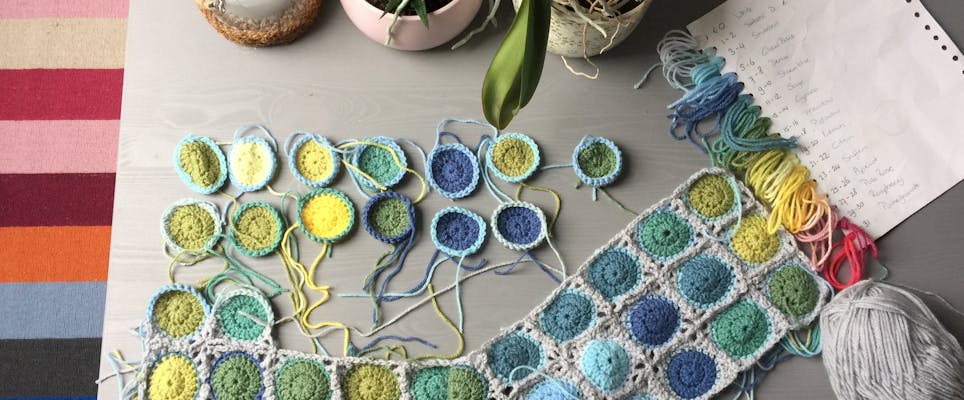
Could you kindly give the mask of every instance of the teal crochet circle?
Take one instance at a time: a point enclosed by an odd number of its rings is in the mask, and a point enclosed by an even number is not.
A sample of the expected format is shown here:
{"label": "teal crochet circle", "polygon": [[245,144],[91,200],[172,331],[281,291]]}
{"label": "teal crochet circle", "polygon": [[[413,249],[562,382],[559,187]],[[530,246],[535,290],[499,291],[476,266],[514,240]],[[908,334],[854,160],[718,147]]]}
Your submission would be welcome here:
{"label": "teal crochet circle", "polygon": [[448,383],[449,367],[430,367],[419,370],[415,375],[412,381],[410,389],[413,400],[447,400],[448,396]]}
{"label": "teal crochet circle", "polygon": [[582,354],[580,361],[581,370],[588,380],[599,389],[605,392],[616,390],[623,385],[630,372],[630,366],[629,357],[626,351],[618,342],[608,339],[595,339],[588,344]]}
{"label": "teal crochet circle", "polygon": [[526,400],[581,400],[582,396],[578,388],[570,382],[559,379],[548,379],[540,382],[533,386],[526,395]]}
{"label": "teal crochet circle", "polygon": [[[385,187],[390,188],[398,184],[404,176],[405,172],[404,168],[408,167],[407,159],[404,152],[398,145],[393,138],[380,136],[371,138],[365,138],[361,141],[375,143],[389,147],[391,151],[380,146],[360,145],[355,149],[352,159],[353,165],[375,180],[379,184]],[[350,172],[366,187],[373,189],[377,186],[354,170]],[[397,162],[392,153],[399,157]]]}
{"label": "teal crochet circle", "polygon": [[681,295],[694,307],[704,309],[709,308],[718,303],[730,292],[733,287],[735,279],[735,274],[732,268],[717,257],[708,255],[698,255],[682,263],[679,268],[676,283]]}
{"label": "teal crochet circle", "polygon": [[772,324],[769,317],[764,309],[754,302],[749,300],[745,300],[732,305],[715,317],[711,325],[711,339],[718,347],[733,358],[742,359],[750,357],[763,351],[765,345],[768,340],[772,330]]}
{"label": "teal crochet circle", "polygon": [[595,319],[595,307],[591,299],[585,294],[572,290],[565,290],[554,298],[539,315],[539,324],[543,331],[558,342],[565,342],[574,338],[591,326]]}
{"label": "teal crochet circle", "polygon": [[269,303],[262,294],[253,290],[245,289],[238,289],[233,291],[220,294],[216,300],[213,309],[219,331],[223,333],[228,338],[241,341],[250,341],[263,340],[270,336],[271,331],[262,324],[271,324],[275,319]]}
{"label": "teal crochet circle", "polygon": [[588,280],[591,286],[601,293],[606,300],[611,301],[637,287],[643,280],[641,264],[637,257],[624,248],[619,246],[606,249],[599,253],[590,263],[588,267]]}
{"label": "teal crochet circle", "polygon": [[544,352],[539,343],[527,334],[520,332],[514,332],[503,337],[492,343],[486,351],[489,367],[502,382],[510,384],[531,374],[533,370],[537,370],[541,368],[544,362]]}
{"label": "teal crochet circle", "polygon": [[648,216],[637,226],[636,233],[638,244],[649,254],[660,261],[665,261],[681,253],[694,243],[694,229],[687,221],[672,211],[664,210],[657,210]]}

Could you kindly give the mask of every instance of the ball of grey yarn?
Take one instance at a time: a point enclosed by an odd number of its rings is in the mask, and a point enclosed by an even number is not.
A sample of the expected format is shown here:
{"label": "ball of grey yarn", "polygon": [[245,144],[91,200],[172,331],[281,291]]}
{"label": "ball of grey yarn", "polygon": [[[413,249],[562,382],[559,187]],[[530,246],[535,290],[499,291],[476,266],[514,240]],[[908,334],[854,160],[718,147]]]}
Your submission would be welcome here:
{"label": "ball of grey yarn", "polygon": [[840,400],[864,400],[964,399],[964,352],[954,336],[947,331],[923,302],[909,291],[876,281],[864,281],[840,292],[825,308],[820,317],[823,347],[823,360],[834,392]]}

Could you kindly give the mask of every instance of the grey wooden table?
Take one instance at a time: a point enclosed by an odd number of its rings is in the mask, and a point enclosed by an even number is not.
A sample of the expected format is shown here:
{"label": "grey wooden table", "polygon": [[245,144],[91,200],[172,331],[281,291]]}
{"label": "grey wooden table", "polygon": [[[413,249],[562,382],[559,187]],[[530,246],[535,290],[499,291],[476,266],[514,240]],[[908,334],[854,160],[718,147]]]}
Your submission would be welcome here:
{"label": "grey wooden table", "polygon": [[[171,165],[171,155],[176,142],[189,132],[228,141],[235,127],[252,122],[265,124],[280,139],[297,129],[311,130],[335,139],[379,135],[407,137],[430,149],[437,120],[447,116],[481,118],[479,95],[482,77],[512,15],[506,6],[499,14],[501,29],[489,30],[462,49],[409,53],[383,48],[355,30],[336,1],[327,1],[315,26],[304,38],[292,45],[261,50],[235,46],[214,33],[189,1],[139,1],[131,1],[106,315],[103,350],[121,349],[128,357],[139,359],[139,342],[128,332],[144,318],[148,298],[166,281],[167,258],[162,254],[158,220],[165,207],[181,197],[198,197],[179,181]],[[579,138],[588,133],[612,138],[623,148],[627,161],[625,175],[610,192],[634,208],[643,210],[708,162],[688,144],[668,139],[665,106],[680,95],[656,79],[639,92],[631,89],[643,70],[655,62],[654,45],[666,30],[683,26],[719,2],[657,1],[627,42],[597,60],[602,70],[598,81],[571,76],[557,57],[548,57],[537,96],[510,127],[535,137],[547,163],[566,162]],[[964,306],[964,247],[964,187],[959,185],[879,240],[882,261],[890,268],[892,281],[939,293],[958,306]],[[529,266],[510,276],[484,275],[463,285],[466,314],[466,352],[477,348],[502,327],[524,316],[552,290],[553,284],[538,270]],[[533,183],[559,189],[565,205],[556,229],[557,245],[573,269],[632,218],[606,201],[592,203],[589,191],[573,189],[574,175],[567,169],[539,173]],[[833,399],[820,359],[795,359],[780,365],[757,391],[761,399]],[[353,237],[336,247],[334,257],[325,262],[318,279],[342,291],[355,291],[385,246],[357,229]],[[427,222],[436,211],[453,203],[435,194],[418,206],[421,237],[397,283],[399,288],[417,282],[433,248],[427,237]],[[392,333],[423,336],[441,345],[442,353],[455,350],[455,337],[427,306],[392,327]],[[366,300],[335,299],[321,309],[318,316],[368,326],[370,308]],[[925,3],[958,43],[964,43],[964,3],[932,0]],[[220,265],[211,261],[177,272],[181,282],[193,282],[214,273]],[[497,203],[482,190],[460,204],[487,217]],[[291,325],[280,329],[279,343],[286,348],[308,351],[308,343]],[[283,270],[277,257],[250,262],[252,266],[284,283]],[[490,239],[481,255],[496,263],[516,255]],[[964,338],[964,323],[939,307],[938,312],[958,338]],[[304,190],[284,169],[272,186]],[[335,186],[347,192],[360,208],[363,200],[343,175]],[[445,312],[455,315],[454,298],[450,293],[439,298]],[[435,282],[452,282],[453,267],[439,269]],[[290,312],[290,305],[283,295],[274,302],[279,316]],[[533,192],[527,197],[548,210],[551,199]],[[107,384],[100,389],[101,399],[115,399],[115,385]],[[410,303],[402,301],[384,307],[389,318]],[[417,182],[409,178],[400,190],[411,195],[417,192]],[[278,202],[278,198],[260,192],[244,198]],[[302,252],[314,255],[319,247],[305,244]],[[333,350],[340,339],[332,336],[324,341]],[[535,252],[542,259],[553,260],[546,249]],[[474,139],[481,131],[468,129],[463,136]]]}

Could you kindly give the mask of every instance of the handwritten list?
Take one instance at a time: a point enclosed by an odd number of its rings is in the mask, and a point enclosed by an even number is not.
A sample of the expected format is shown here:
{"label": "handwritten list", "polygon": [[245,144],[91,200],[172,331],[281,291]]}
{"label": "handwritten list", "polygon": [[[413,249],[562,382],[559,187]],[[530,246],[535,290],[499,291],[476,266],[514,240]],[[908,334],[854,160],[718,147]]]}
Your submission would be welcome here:
{"label": "handwritten list", "polygon": [[772,118],[774,131],[786,136],[797,136],[800,147],[795,152],[842,214],[876,238],[884,234],[964,178],[964,158],[955,153],[964,151],[964,72],[961,53],[918,0],[825,1],[757,0],[730,0],[688,26],[689,31],[706,47],[713,47],[727,60],[724,72],[735,71],[768,117]]}

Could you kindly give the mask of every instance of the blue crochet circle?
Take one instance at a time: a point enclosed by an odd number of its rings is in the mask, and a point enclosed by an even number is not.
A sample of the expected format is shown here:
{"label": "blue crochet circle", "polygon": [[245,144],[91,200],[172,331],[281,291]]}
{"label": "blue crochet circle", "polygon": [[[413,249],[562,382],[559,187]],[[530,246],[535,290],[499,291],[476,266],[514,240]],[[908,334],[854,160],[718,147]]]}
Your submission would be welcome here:
{"label": "blue crochet circle", "polygon": [[266,140],[260,137],[248,136],[250,137],[242,137],[235,139],[229,151],[228,159],[232,159],[231,156],[236,149],[238,144],[250,142],[255,144],[263,148],[268,156],[269,172],[262,180],[251,185],[247,185],[241,182],[236,176],[234,167],[230,165],[228,169],[230,182],[242,192],[250,192],[259,190],[265,187],[270,180],[274,177],[277,169],[277,163],[274,149]]}
{"label": "blue crochet circle", "polygon": [[[325,137],[318,135],[305,135],[295,141],[288,153],[288,163],[289,169],[297,180],[309,187],[314,188],[319,188],[328,186],[339,173],[341,165],[339,161],[338,154],[332,144]],[[327,150],[332,161],[330,174],[326,177],[316,181],[311,180],[303,175],[296,165],[296,156],[299,149],[310,140],[326,150]]]}
{"label": "blue crochet circle", "polygon": [[702,396],[711,390],[717,382],[717,365],[712,357],[701,351],[694,349],[690,349],[675,354],[668,363],[666,374],[671,388],[676,395],[684,399],[694,399]]}
{"label": "blue crochet circle", "polygon": [[576,386],[567,381],[559,379],[553,379],[542,381],[533,386],[531,390],[527,393],[526,398],[528,400],[578,400],[582,399],[581,394]]}
{"label": "blue crochet circle", "polygon": [[426,174],[430,185],[439,193],[448,199],[459,199],[471,194],[477,186],[480,175],[477,157],[466,146],[459,143],[451,143],[437,146],[427,157]]}
{"label": "blue crochet circle", "polygon": [[717,257],[706,255],[699,255],[686,261],[680,266],[677,278],[677,286],[682,296],[694,307],[706,309],[716,304],[726,296],[732,288],[735,280],[735,276],[732,268]]}
{"label": "blue crochet circle", "polygon": [[595,289],[601,293],[606,300],[611,301],[638,286],[642,280],[642,267],[637,257],[624,248],[620,247],[614,247],[603,250],[588,266],[588,281]]}
{"label": "blue crochet circle", "polygon": [[[611,184],[618,177],[621,172],[622,164],[622,154],[618,147],[609,139],[587,135],[580,142],[573,151],[572,158],[572,163],[574,171],[578,178],[584,183],[592,187],[602,187]],[[584,151],[596,144],[603,145],[611,151],[615,159],[615,165],[611,171],[605,175],[597,177],[591,177],[585,172],[581,166],[579,158]]]}
{"label": "blue crochet circle", "polygon": [[511,250],[529,250],[536,247],[546,238],[547,228],[545,217],[541,210],[531,203],[523,202],[504,203],[494,210],[491,220],[494,237]]}
{"label": "blue crochet circle", "polygon": [[[486,162],[497,177],[506,182],[513,183],[522,182],[533,174],[536,170],[541,162],[540,153],[538,146],[529,136],[519,133],[504,133],[493,139],[487,148],[486,155]],[[522,141],[531,149],[534,159],[530,166],[519,176],[510,177],[503,173],[493,162],[493,157],[494,149],[499,142],[509,139],[516,139]]]}
{"label": "blue crochet circle", "polygon": [[540,328],[556,341],[563,342],[573,339],[592,325],[595,318],[595,307],[591,299],[585,294],[572,290],[567,290],[562,292],[550,302],[544,310],[538,315]]}
{"label": "blue crochet circle", "polygon": [[643,297],[631,308],[627,316],[626,325],[633,339],[644,347],[653,348],[665,345],[680,329],[680,311],[677,305],[666,297],[651,294]]}
{"label": "blue crochet circle", "polygon": [[[514,332],[497,340],[490,345],[486,352],[488,365],[498,378],[505,383],[511,383],[524,378],[536,370],[540,369],[544,362],[544,353],[539,343],[529,336],[521,332]],[[517,371],[511,376],[513,370]]]}
{"label": "blue crochet circle", "polygon": [[[393,138],[382,136],[368,138],[363,138],[362,141],[367,142],[372,142],[384,145],[390,148],[397,155],[402,167],[408,168],[407,158],[405,154]],[[367,174],[371,175],[370,171],[366,171],[362,165],[362,159],[368,156],[368,151],[384,151],[386,150],[378,147],[364,145],[360,145],[356,147],[351,159],[352,165],[358,168]],[[405,173],[404,169],[398,168],[398,172],[387,180],[378,182],[378,183],[388,188],[395,186],[401,181]],[[350,172],[365,186],[372,189],[376,189],[375,185],[366,178],[355,171]],[[391,165],[396,165],[393,160]]]}
{"label": "blue crochet circle", "polygon": [[[396,244],[407,238],[413,233],[416,215],[414,206],[411,201],[405,196],[395,192],[384,192],[371,197],[365,204],[362,215],[362,219],[365,229],[371,236],[384,243],[391,244]],[[380,203],[390,199],[399,200],[405,204],[408,221],[406,228],[401,232],[392,236],[386,236],[383,232],[379,232],[370,219],[374,216],[374,209]]]}
{"label": "blue crochet circle", "polygon": [[431,238],[437,248],[446,254],[453,257],[464,257],[476,253],[481,247],[484,241],[486,233],[486,225],[483,219],[475,213],[466,209],[458,207],[448,207],[436,213],[431,225]]}
{"label": "blue crochet circle", "polygon": [[[193,191],[203,194],[209,194],[213,193],[222,187],[227,178],[227,161],[222,151],[214,141],[206,137],[194,136],[190,134],[180,140],[175,149],[173,156],[173,161],[177,174],[186,185]],[[199,142],[203,144],[213,152],[219,163],[218,170],[218,176],[213,184],[209,186],[202,187],[194,183],[192,177],[180,167],[180,156],[183,146],[193,142]]]}
{"label": "blue crochet circle", "polygon": [[629,357],[624,348],[615,341],[607,339],[597,339],[590,342],[583,352],[580,362],[580,367],[583,373],[589,381],[602,391],[612,391],[622,386],[629,374],[630,370]]}

